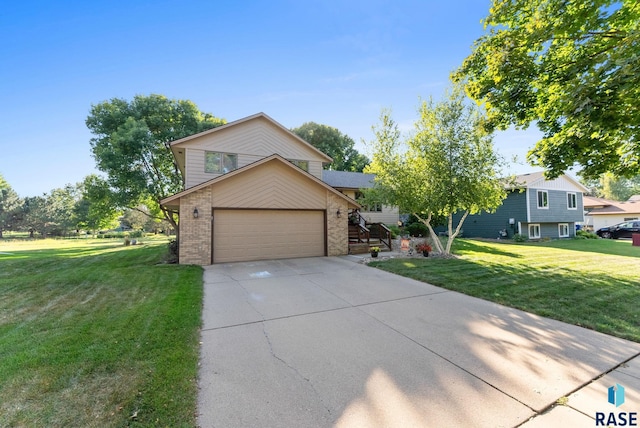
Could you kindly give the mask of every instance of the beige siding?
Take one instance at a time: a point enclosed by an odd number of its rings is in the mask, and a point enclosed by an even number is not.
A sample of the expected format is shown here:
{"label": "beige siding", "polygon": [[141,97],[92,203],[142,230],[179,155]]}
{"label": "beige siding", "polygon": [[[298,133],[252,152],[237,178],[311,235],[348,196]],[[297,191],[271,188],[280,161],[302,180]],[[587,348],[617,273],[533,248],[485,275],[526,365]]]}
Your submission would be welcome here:
{"label": "beige siding", "polygon": [[383,223],[393,225],[397,224],[399,217],[399,213],[396,207],[383,206],[381,212],[370,212],[362,211],[361,214],[368,222],[377,223]]}
{"label": "beige siding", "polygon": [[215,210],[214,215],[214,263],[223,263],[255,260],[321,256],[325,256],[325,236],[324,211],[257,210]]}
{"label": "beige siding", "polygon": [[273,154],[278,154],[286,159],[305,160],[309,161],[309,172],[321,180],[323,158],[314,150],[291,135],[264,119],[246,122],[241,126],[227,128],[215,133],[204,135],[189,141],[186,149],[185,168],[185,187],[189,188],[214,178],[218,175],[204,173],[204,159],[206,151],[238,154],[238,168],[242,167]]}
{"label": "beige siding", "polygon": [[[382,223],[391,225],[395,225],[399,220],[399,211],[397,207],[383,206],[381,212],[376,212],[360,211],[361,215],[365,218],[366,221],[373,223]],[[340,191],[350,198],[355,199],[356,194],[356,190],[345,189]]]}
{"label": "beige siding", "polygon": [[[190,148],[186,150],[186,167],[185,188],[187,189],[215,178],[222,174],[213,174],[205,172],[205,156],[206,150]],[[244,167],[260,160],[265,156],[246,154],[238,154],[238,168]],[[322,162],[316,161],[309,161],[309,172],[316,177],[321,179],[322,173]]]}
{"label": "beige siding", "polygon": [[310,179],[306,179],[297,172],[277,161],[272,161],[265,167],[252,169],[222,182],[216,185],[212,201],[214,207],[257,208],[304,209],[324,209],[326,205],[326,190]]}

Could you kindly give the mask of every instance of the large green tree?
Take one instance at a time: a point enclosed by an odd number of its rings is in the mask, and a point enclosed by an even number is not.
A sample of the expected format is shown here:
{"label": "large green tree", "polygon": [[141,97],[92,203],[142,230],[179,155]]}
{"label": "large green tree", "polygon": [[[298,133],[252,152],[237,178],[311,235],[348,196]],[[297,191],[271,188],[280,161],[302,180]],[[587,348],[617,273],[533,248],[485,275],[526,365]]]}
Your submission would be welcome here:
{"label": "large green tree", "polygon": [[307,122],[299,127],[291,130],[294,133],[309,143],[322,152],[333,158],[333,162],[325,167],[332,170],[361,172],[365,166],[369,163],[369,159],[365,156],[359,153],[354,147],[354,141],[347,135],[342,133],[337,129],[326,125],[318,124],[314,122]]}
{"label": "large green tree", "polygon": [[533,164],[543,166],[550,177],[557,177],[576,163],[582,166],[582,176],[593,178],[605,172],[628,177],[640,174],[640,45],[640,3],[636,0],[591,0],[577,1],[555,0],[493,0],[489,15],[484,21],[487,33],[476,41],[472,53],[453,74],[453,80],[466,82],[467,93],[486,107],[488,114],[487,127],[504,129],[511,125],[523,129],[535,122],[544,136],[528,154],[528,160]]}
{"label": "large green tree", "polygon": [[[376,174],[374,189],[366,196],[387,204],[398,206],[401,212],[411,213],[423,222],[429,230],[434,245],[439,252],[450,253],[452,243],[458,235],[467,216],[482,211],[494,211],[506,196],[504,185],[499,176],[499,160],[493,150],[492,138],[481,127],[483,117],[479,110],[469,102],[460,88],[456,86],[441,102],[425,101],[420,108],[420,117],[415,124],[415,134],[406,140],[402,138],[397,125],[387,111],[383,111],[379,125],[373,128],[376,138],[372,143],[373,155],[372,163],[364,170]],[[449,238],[444,248],[433,231],[432,222],[436,218],[446,218]],[[462,215],[456,225],[453,219],[456,212]]]}
{"label": "large green tree", "polygon": [[107,174],[106,182],[111,192],[111,200],[119,207],[133,208],[143,203],[151,202],[154,206],[152,210],[158,209],[166,220],[178,231],[178,214],[160,206],[160,200],[182,190],[182,177],[177,164],[170,150],[170,142],[224,124],[224,120],[202,112],[192,101],[169,99],[161,95],[138,96],[134,97],[132,101],[116,98],[92,106],[86,124],[95,137],[91,139],[91,147],[98,169]]}
{"label": "large green tree", "polygon": [[610,173],[606,173],[596,179],[587,180],[583,178],[581,181],[593,191],[594,196],[617,201],[627,201],[631,196],[640,194],[640,176],[629,178],[617,177]]}
{"label": "large green tree", "polygon": [[117,219],[121,215],[121,211],[116,207],[112,200],[112,192],[105,180],[95,174],[91,174],[78,184],[78,188],[80,196],[75,205],[74,210],[74,216],[78,228],[94,232],[101,229],[107,229],[117,227],[118,223]]}
{"label": "large green tree", "polygon": [[14,226],[17,219],[20,215],[21,207],[22,202],[18,195],[4,178],[1,174],[0,177],[0,239],[3,238],[3,231],[8,228]]}

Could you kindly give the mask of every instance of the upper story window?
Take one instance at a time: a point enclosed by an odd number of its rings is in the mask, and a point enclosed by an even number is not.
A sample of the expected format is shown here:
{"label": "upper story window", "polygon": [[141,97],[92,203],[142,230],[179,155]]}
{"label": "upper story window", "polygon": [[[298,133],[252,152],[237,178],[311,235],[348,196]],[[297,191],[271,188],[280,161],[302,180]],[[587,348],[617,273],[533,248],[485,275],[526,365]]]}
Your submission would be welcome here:
{"label": "upper story window", "polygon": [[577,197],[576,193],[568,192],[567,195],[567,205],[568,209],[572,209],[573,210],[577,209]]}
{"label": "upper story window", "polygon": [[362,206],[362,211],[365,212],[382,212],[382,204],[380,203],[376,203],[364,204],[362,200],[364,198],[364,194],[360,191],[356,191],[355,195],[356,201],[358,201]]}
{"label": "upper story window", "polygon": [[214,152],[205,152],[205,173],[213,173],[220,174],[229,172],[237,169],[237,154],[233,154]]}
{"label": "upper story window", "polygon": [[307,172],[309,171],[309,163],[308,161],[300,160],[294,160],[290,159],[289,161],[303,170]]}
{"label": "upper story window", "polygon": [[549,209],[548,192],[545,190],[538,190],[537,193],[537,207],[540,209]]}

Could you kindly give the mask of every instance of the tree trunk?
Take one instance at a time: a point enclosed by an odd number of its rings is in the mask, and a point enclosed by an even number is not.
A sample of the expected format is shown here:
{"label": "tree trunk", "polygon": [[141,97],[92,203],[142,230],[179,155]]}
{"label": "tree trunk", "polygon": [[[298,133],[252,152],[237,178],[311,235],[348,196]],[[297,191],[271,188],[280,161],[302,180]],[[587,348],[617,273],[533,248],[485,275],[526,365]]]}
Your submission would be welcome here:
{"label": "tree trunk", "polygon": [[458,235],[465,220],[469,213],[469,211],[466,211],[456,227],[455,231],[453,231],[452,224],[453,222],[452,217],[452,213],[449,214],[448,219],[448,229],[449,235],[446,247],[446,254],[450,254],[452,244],[454,240]]}
{"label": "tree trunk", "polygon": [[433,229],[430,223],[432,217],[432,213],[429,213],[427,219],[423,219],[417,213],[413,213],[414,216],[419,219],[422,223],[426,225],[429,231],[429,233],[432,239],[431,240],[439,253],[444,253],[444,250],[440,241],[440,240]]}

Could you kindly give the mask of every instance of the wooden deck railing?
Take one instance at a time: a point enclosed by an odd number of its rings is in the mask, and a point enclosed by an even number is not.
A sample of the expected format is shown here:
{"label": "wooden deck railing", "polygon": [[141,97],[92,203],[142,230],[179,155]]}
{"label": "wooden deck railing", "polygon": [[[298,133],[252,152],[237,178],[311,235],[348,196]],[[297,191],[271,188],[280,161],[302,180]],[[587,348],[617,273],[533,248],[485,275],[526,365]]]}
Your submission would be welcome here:
{"label": "wooden deck railing", "polygon": [[378,239],[383,244],[390,250],[392,250],[391,236],[391,232],[389,228],[385,224],[381,223],[372,223],[368,225],[370,230],[370,237],[374,239]]}

